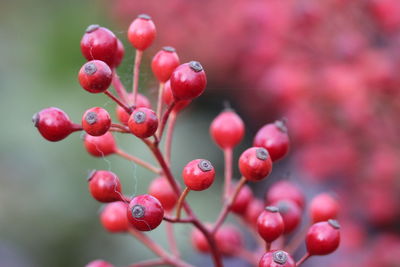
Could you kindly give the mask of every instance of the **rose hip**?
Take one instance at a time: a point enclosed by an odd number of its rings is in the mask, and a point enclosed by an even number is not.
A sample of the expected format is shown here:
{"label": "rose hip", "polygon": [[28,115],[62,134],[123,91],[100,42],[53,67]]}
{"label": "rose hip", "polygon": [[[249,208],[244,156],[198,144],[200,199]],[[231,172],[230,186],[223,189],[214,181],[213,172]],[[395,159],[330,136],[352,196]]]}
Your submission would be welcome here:
{"label": "rose hip", "polygon": [[172,74],[170,80],[172,92],[176,100],[191,100],[199,96],[204,92],[207,82],[206,75],[201,64],[196,61],[190,61],[192,62],[182,64],[175,69]]}
{"label": "rose hip", "polygon": [[257,220],[257,229],[260,236],[268,243],[270,243],[275,240],[283,234],[284,230],[284,222],[282,217],[279,212],[279,208],[272,206],[267,206],[264,210],[259,216]]}
{"label": "rose hip", "polygon": [[93,136],[86,134],[84,137],[84,145],[89,154],[96,157],[104,157],[109,155],[115,153],[117,147],[116,146],[115,140],[113,136],[110,132],[108,132],[103,135],[99,136]]}
{"label": "rose hip", "polygon": [[239,159],[239,169],[242,175],[248,180],[256,182],[260,181],[265,178],[271,173],[272,169],[272,162],[267,150],[263,148],[259,147],[251,147],[242,153]]}
{"label": "rose hip", "polygon": [[170,77],[175,68],[179,66],[180,61],[178,56],[174,48],[172,47],[166,46],[168,47],[164,47],[153,57],[151,65],[152,70],[157,79],[161,82],[164,83],[169,80]]}
{"label": "rose hip", "polygon": [[84,64],[81,68],[78,75],[79,82],[83,89],[91,93],[101,93],[106,91],[109,87],[112,81],[112,72],[110,68],[107,64],[102,61],[98,60],[93,60]]}
{"label": "rose hip", "polygon": [[89,176],[88,182],[89,184],[89,190],[93,197],[97,200],[101,202],[106,202],[104,203],[122,200],[122,196],[121,187],[120,181],[117,175],[112,172],[104,170],[94,170]]}
{"label": "rose hip", "polygon": [[169,211],[173,209],[178,199],[177,195],[165,177],[156,177],[151,183],[148,190],[148,193],[159,200],[162,205],[164,209],[164,210]]}
{"label": "rose hip", "polygon": [[307,250],[310,255],[326,255],[331,253],[337,249],[339,245],[340,241],[340,230],[339,232],[340,227],[339,223],[335,220],[328,220],[330,221],[320,222],[312,225],[309,229],[306,238],[306,242]]}
{"label": "rose hip", "polygon": [[32,120],[35,126],[43,137],[49,141],[55,142],[62,140],[68,136],[68,135],[74,131],[73,123],[70,120],[68,116],[65,112],[60,109],[54,107],[50,107],[42,110],[35,114],[33,116]]}
{"label": "rose hip", "polygon": [[210,132],[211,136],[216,144],[222,149],[230,148],[231,149],[237,145],[241,142],[244,136],[244,130],[245,132],[244,124],[241,118],[231,109],[227,109],[219,114],[213,121],[210,127]]}
{"label": "rose hip", "polygon": [[95,136],[100,136],[106,133],[109,129],[111,125],[111,118],[107,111],[105,109],[98,107],[94,107],[92,108],[87,110],[84,114],[82,118],[82,126],[85,131],[90,135]]}
{"label": "rose hip", "polygon": [[154,24],[149,15],[141,14],[133,21],[129,27],[128,32],[128,39],[134,48],[142,51],[148,48],[153,42],[155,38],[156,34],[156,29]]}
{"label": "rose hip", "polygon": [[153,110],[146,108],[142,107],[140,108],[136,108],[132,113],[128,121],[128,125],[131,132],[132,133],[139,138],[147,138],[151,136],[156,132],[158,125],[158,119],[156,114]]}
{"label": "rose hip", "polygon": [[129,204],[127,212],[128,220],[132,226],[136,229],[140,231],[150,231],[158,227],[161,223],[163,219],[164,215],[164,210],[160,202],[154,197],[150,195],[144,194],[146,195],[140,195],[133,198]]}
{"label": "rose hip", "polygon": [[267,252],[262,256],[262,257],[259,263],[259,267],[296,267],[296,263],[292,257],[286,252],[281,250],[275,250]]}
{"label": "rose hip", "polygon": [[310,213],[313,224],[314,223],[322,221],[326,221],[330,219],[336,219],[339,212],[339,205],[336,199],[329,194],[325,193],[321,193],[313,198],[310,204]]}
{"label": "rose hip", "polygon": [[215,176],[215,172],[214,168],[211,163],[207,160],[203,159],[197,159],[188,163],[184,168],[182,172],[182,176],[185,184],[190,190],[199,191],[205,190],[211,186],[214,181]]}
{"label": "rose hip", "polygon": [[128,207],[127,203],[120,201],[110,203],[106,204],[101,212],[100,217],[101,222],[104,228],[108,231],[112,233],[124,232],[128,231],[129,225],[127,217],[127,211]]}

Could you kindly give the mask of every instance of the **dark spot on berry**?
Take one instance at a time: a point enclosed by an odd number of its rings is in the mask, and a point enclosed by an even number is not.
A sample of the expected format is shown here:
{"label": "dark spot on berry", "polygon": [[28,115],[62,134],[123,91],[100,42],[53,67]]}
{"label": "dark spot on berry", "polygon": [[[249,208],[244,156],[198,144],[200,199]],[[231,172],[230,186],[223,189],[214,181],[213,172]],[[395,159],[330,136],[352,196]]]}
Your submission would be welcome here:
{"label": "dark spot on berry", "polygon": [[161,49],[167,52],[172,52],[170,53],[176,52],[175,48],[174,48],[170,46],[165,46]]}
{"label": "dark spot on berry", "polygon": [[98,29],[99,28],[101,27],[97,24],[93,24],[89,26],[88,26],[86,30],[86,33],[90,33]]}
{"label": "dark spot on berry", "polygon": [[207,172],[212,170],[213,168],[212,163],[211,165],[210,161],[206,160],[202,160],[198,163],[198,167],[204,172]]}
{"label": "dark spot on berry", "polygon": [[289,204],[288,203],[284,201],[280,201],[277,205],[278,208],[280,213],[285,214],[287,211],[288,213],[289,208]]}
{"label": "dark spot on berry", "polygon": [[264,209],[270,212],[277,213],[275,212],[279,212],[279,208],[275,206],[268,206]]}
{"label": "dark spot on berry", "polygon": [[35,127],[38,127],[39,122],[40,118],[40,117],[39,113],[35,113],[32,118],[32,121]]}
{"label": "dark spot on berry", "polygon": [[274,121],[276,122],[274,123],[275,125],[278,129],[279,130],[284,133],[287,133],[287,129],[285,120],[283,119],[281,120]]}
{"label": "dark spot on berry", "polygon": [[97,114],[94,112],[88,112],[86,116],[85,117],[86,122],[91,125],[97,122]]}
{"label": "dark spot on berry", "polygon": [[90,63],[86,63],[84,69],[85,73],[88,75],[92,75],[97,72],[97,68],[95,64],[92,62],[88,62]]}
{"label": "dark spot on berry", "polygon": [[139,124],[143,123],[144,121],[145,123],[146,118],[146,114],[144,112],[140,111],[139,111],[135,113],[133,117],[135,122]]}
{"label": "dark spot on berry", "polygon": [[261,160],[265,161],[268,157],[269,155],[267,150],[263,148],[257,148],[256,151],[256,157],[260,160]]}
{"label": "dark spot on berry", "polygon": [[88,175],[87,178],[87,180],[89,183],[94,176],[96,172],[96,170],[91,170]]}
{"label": "dark spot on berry", "polygon": [[199,72],[203,70],[203,68],[201,64],[197,61],[190,61],[189,64],[190,68],[196,72]]}
{"label": "dark spot on berry", "polygon": [[141,14],[137,16],[139,17],[138,18],[144,19],[147,20],[151,20],[151,16],[150,16],[146,14]]}
{"label": "dark spot on berry", "polygon": [[277,251],[273,253],[273,258],[274,262],[282,265],[286,263],[288,258],[287,254],[283,251]]}
{"label": "dark spot on berry", "polygon": [[340,229],[341,227],[338,221],[337,220],[329,219],[328,222],[332,227],[336,229]]}
{"label": "dark spot on berry", "polygon": [[145,208],[141,205],[136,205],[132,208],[131,213],[132,211],[132,216],[137,219],[138,219],[142,218],[145,214]]}

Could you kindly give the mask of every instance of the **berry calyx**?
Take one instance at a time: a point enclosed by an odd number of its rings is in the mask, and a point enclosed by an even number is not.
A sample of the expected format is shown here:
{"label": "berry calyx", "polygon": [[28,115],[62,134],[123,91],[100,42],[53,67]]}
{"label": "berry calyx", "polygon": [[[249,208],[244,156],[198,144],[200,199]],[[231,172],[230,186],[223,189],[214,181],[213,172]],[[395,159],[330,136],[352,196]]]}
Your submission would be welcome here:
{"label": "berry calyx", "polygon": [[274,206],[267,206],[264,210],[259,216],[257,222],[257,229],[259,234],[267,243],[271,243],[283,234],[284,228],[284,224],[283,219],[279,212],[278,208]]}
{"label": "berry calyx", "polygon": [[262,257],[259,263],[259,267],[296,267],[296,263],[292,257],[286,252],[282,250],[275,250],[267,252],[262,256]]}
{"label": "berry calyx", "polygon": [[222,149],[232,148],[239,144],[242,140],[244,135],[244,124],[241,118],[232,110],[228,109],[220,113],[213,121],[210,127],[210,134],[215,143]]}
{"label": "berry calyx", "polygon": [[155,38],[156,34],[156,29],[154,24],[150,16],[144,14],[140,14],[130,25],[128,31],[128,39],[132,46],[141,51],[143,51],[149,47],[153,42]]}
{"label": "berry calyx", "polygon": [[272,163],[271,158],[267,150],[261,147],[251,147],[244,151],[241,155],[239,159],[239,169],[242,175],[248,180],[256,182],[262,180],[270,174],[272,170]]}
{"label": "berry calyx", "polygon": [[80,45],[83,56],[88,60],[99,60],[103,61],[111,67],[113,67],[115,60],[115,56],[117,49],[117,39],[115,35],[109,30],[107,28],[101,27],[98,25],[90,25],[87,29],[81,40]]}
{"label": "berry calyx", "polygon": [[266,203],[272,203],[276,202],[280,200],[290,200],[296,203],[300,208],[304,208],[304,195],[298,186],[293,183],[289,181],[284,180],[274,183],[269,190],[266,195]]}
{"label": "berry calyx", "polygon": [[99,260],[95,260],[87,264],[85,267],[113,267],[115,266],[110,263],[106,261],[98,259]]}
{"label": "berry calyx", "polygon": [[175,101],[175,105],[173,109],[173,112],[177,113],[187,107],[191,102],[191,100],[184,100],[176,101],[174,97],[171,89],[170,80],[169,80],[164,84],[163,93],[163,100],[166,105],[169,106]]}
{"label": "berry calyx", "polygon": [[146,108],[142,107],[140,108],[136,108],[132,113],[128,121],[128,125],[130,130],[133,134],[139,138],[147,138],[151,136],[156,132],[158,125],[158,119],[156,114],[153,110]]}
{"label": "berry calyx", "polygon": [[163,47],[153,58],[152,60],[151,67],[154,74],[159,81],[165,83],[170,77],[175,68],[179,66],[180,61],[178,56],[174,48],[172,47],[166,46],[168,47]]}
{"label": "berry calyx", "polygon": [[96,170],[91,172],[88,179],[89,189],[90,192],[93,197],[100,202],[104,202],[105,203],[122,200],[121,184],[119,179],[117,175],[112,172],[104,170]]}
{"label": "berry calyx", "polygon": [[188,163],[184,168],[182,172],[183,179],[185,184],[190,190],[199,191],[205,190],[211,186],[214,180],[215,176],[215,172],[214,168],[211,163],[207,160],[203,159],[197,159]]}
{"label": "berry calyx", "polygon": [[85,131],[90,135],[95,136],[100,136],[106,133],[109,129],[111,125],[111,118],[108,112],[104,109],[100,107],[95,107],[88,109],[84,114],[82,118],[82,126]]}
{"label": "berry calyx", "polygon": [[134,197],[129,204],[127,212],[128,220],[132,226],[136,229],[140,231],[150,231],[154,229],[160,225],[164,216],[164,210],[161,204],[158,199],[150,195],[145,194]]}
{"label": "berry calyx", "polygon": [[272,205],[278,207],[280,213],[282,217],[284,224],[284,234],[286,234],[290,233],[296,229],[300,222],[302,213],[301,210],[298,205],[294,202],[290,200],[280,200],[280,201],[272,203]]}
{"label": "berry calyx", "polygon": [[151,183],[149,187],[148,193],[158,199],[162,205],[164,209],[164,210],[168,211],[172,210],[175,206],[177,202],[178,198],[177,194],[175,192],[165,177],[156,177]]}
{"label": "berry calyx", "polygon": [[83,89],[91,93],[101,93],[106,91],[109,87],[112,81],[112,72],[110,68],[107,64],[102,61],[98,60],[93,60],[85,63],[81,68],[78,75],[79,82]]}
{"label": "berry calyx", "polygon": [[339,205],[336,199],[329,194],[325,193],[323,193],[318,195],[313,198],[310,204],[310,211],[312,222],[314,223],[322,221],[326,221],[330,219],[336,219],[339,212]]}
{"label": "berry calyx", "polygon": [[172,92],[174,97],[177,101],[182,100],[191,100],[199,96],[204,92],[207,82],[206,75],[200,63],[196,61],[190,61],[192,62],[182,64],[175,69],[172,74],[170,80]]}
{"label": "berry calyx", "polygon": [[[116,108],[116,114],[118,119],[122,124],[127,125],[128,125],[128,121],[130,117],[130,114],[127,113],[126,110],[119,105],[117,105]],[[151,109],[151,104],[148,98],[145,96],[139,93],[137,95],[136,104],[135,108],[137,108],[143,107]],[[130,102],[133,102],[133,94],[132,93],[127,95]]]}
{"label": "berry calyx", "polygon": [[96,157],[103,157],[115,153],[117,147],[113,135],[109,132],[108,132],[103,135],[99,136],[93,136],[86,134],[84,137],[84,145],[89,154]]}
{"label": "berry calyx", "polygon": [[335,220],[327,220],[329,221],[314,223],[309,229],[306,238],[306,242],[307,250],[310,255],[326,255],[331,253],[337,249],[339,245],[340,241],[340,230],[339,232],[340,227],[339,223]]}
{"label": "berry calyx", "polygon": [[128,206],[127,203],[120,201],[116,201],[111,203],[106,204],[101,212],[100,219],[103,226],[106,230],[112,233],[123,232],[128,231],[129,223],[127,217],[127,210]]}
{"label": "berry calyx", "polygon": [[235,201],[231,204],[230,208],[232,211],[233,212],[237,214],[244,215],[248,206],[252,200],[253,198],[253,193],[249,186],[248,185],[244,185],[240,190],[238,194],[235,199]]}
{"label": "berry calyx", "polygon": [[287,132],[286,124],[282,121],[275,121],[277,122],[267,124],[259,130],[254,138],[253,145],[259,147],[263,147],[267,149],[272,159],[272,161],[276,161],[284,157],[287,153],[289,149],[289,138]]}
{"label": "berry calyx", "polygon": [[67,114],[63,110],[54,107],[50,107],[42,110],[37,113],[33,115],[32,120],[34,124],[37,128],[39,132],[46,140],[54,142],[62,140],[65,138],[75,130],[73,124],[70,120]]}

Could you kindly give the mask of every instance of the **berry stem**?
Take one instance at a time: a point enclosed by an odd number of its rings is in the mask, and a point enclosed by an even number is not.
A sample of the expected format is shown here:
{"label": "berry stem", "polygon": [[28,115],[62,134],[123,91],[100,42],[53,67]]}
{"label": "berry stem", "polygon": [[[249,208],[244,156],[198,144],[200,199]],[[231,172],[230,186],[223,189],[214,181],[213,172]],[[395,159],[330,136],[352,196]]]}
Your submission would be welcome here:
{"label": "berry stem", "polygon": [[104,93],[115,102],[120,106],[129,114],[133,113],[132,112],[132,109],[127,106],[123,103],[109,91],[107,89]]}
{"label": "berry stem", "polygon": [[129,106],[132,104],[130,103],[126,90],[119,77],[116,69],[113,70],[112,83],[114,88],[117,94],[122,101],[123,102]]}
{"label": "berry stem", "polygon": [[176,217],[172,217],[165,215],[163,219],[168,222],[173,223],[193,223],[193,219],[194,218],[190,217],[183,219],[182,218],[178,219]]}
{"label": "berry stem", "polygon": [[140,68],[143,52],[143,51],[136,49],[136,53],[135,57],[133,73],[133,105],[136,105],[136,103],[138,91],[139,76]]}
{"label": "berry stem", "polygon": [[[163,92],[164,84],[165,83],[161,82],[159,84],[158,96],[157,109],[157,116],[159,119],[160,120],[162,112],[163,104]],[[160,123],[162,122],[160,121],[159,121]]]}
{"label": "berry stem", "polygon": [[177,243],[174,232],[174,227],[173,223],[168,222],[164,225],[166,225],[166,230],[167,240],[171,251],[174,256],[179,257],[180,255],[177,245]]}
{"label": "berry stem", "polygon": [[311,255],[307,252],[296,264],[296,267],[300,266],[300,265],[306,261]]}
{"label": "berry stem", "polygon": [[125,126],[120,124],[112,123],[111,126],[113,128],[119,129],[123,132],[128,133],[130,133],[129,128]]}
{"label": "berry stem", "polygon": [[181,194],[179,198],[177,204],[176,213],[176,217],[179,221],[181,214],[182,205],[186,197],[190,191],[190,190],[187,186]]}
{"label": "berry stem", "polygon": [[269,252],[271,249],[271,242],[266,242],[266,252]]}
{"label": "berry stem", "polygon": [[73,132],[77,131],[81,131],[83,129],[81,125],[79,124],[73,123],[71,126],[71,131]]}
{"label": "berry stem", "polygon": [[232,160],[233,152],[232,148],[226,148],[225,147],[224,152],[225,169],[224,172],[225,176],[224,191],[224,200],[227,200],[230,194],[231,185],[232,173]]}
{"label": "berry stem", "polygon": [[171,156],[171,151],[173,135],[174,130],[177,118],[177,113],[175,112],[171,112],[166,135],[165,148],[165,156],[168,166],[170,166]]}
{"label": "berry stem", "polygon": [[161,142],[162,134],[163,136],[163,131],[168,120],[169,116],[173,109],[176,103],[175,101],[171,103],[171,104],[165,112],[162,118],[161,124],[158,130],[158,138]]}
{"label": "berry stem", "polygon": [[142,160],[141,159],[127,153],[119,148],[117,148],[115,152],[118,155],[143,167],[159,175],[161,174],[161,170],[158,168],[149,163]]}
{"label": "berry stem", "polygon": [[132,264],[127,267],[142,267],[157,266],[161,265],[166,264],[166,261],[162,259],[152,259],[150,260],[143,261],[133,264]]}

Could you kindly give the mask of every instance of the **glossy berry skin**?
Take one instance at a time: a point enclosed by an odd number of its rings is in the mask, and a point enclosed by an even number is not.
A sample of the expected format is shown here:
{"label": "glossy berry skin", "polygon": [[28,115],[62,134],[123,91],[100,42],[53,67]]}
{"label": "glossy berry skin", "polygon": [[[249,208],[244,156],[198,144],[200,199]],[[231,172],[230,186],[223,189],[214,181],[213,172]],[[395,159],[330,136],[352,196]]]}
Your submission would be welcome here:
{"label": "glossy berry skin", "polygon": [[211,163],[207,160],[201,159],[197,159],[188,163],[184,168],[182,172],[182,176],[185,184],[190,190],[199,191],[205,190],[211,186],[214,180],[215,176],[215,172],[214,168]]}
{"label": "glossy berry skin", "polygon": [[88,60],[94,60],[94,59],[103,61],[111,67],[114,65],[115,55],[117,48],[117,39],[115,35],[109,30],[107,28],[101,27],[98,25],[90,25],[87,29],[81,40],[80,45],[83,56]]}
{"label": "glossy berry skin", "polygon": [[152,70],[157,79],[161,82],[164,83],[169,80],[170,77],[175,68],[179,66],[180,63],[179,58],[174,48],[170,47],[164,47],[153,57],[151,65]]}
{"label": "glossy berry skin", "polygon": [[88,109],[84,114],[82,118],[82,126],[85,131],[90,135],[95,136],[100,136],[106,133],[109,129],[111,125],[111,118],[108,112],[104,109],[100,107],[95,107]]}
{"label": "glossy berry skin", "polygon": [[219,114],[213,121],[210,127],[210,134],[215,143],[222,149],[231,149],[237,145],[241,142],[244,136],[245,129],[244,124],[242,120],[233,110],[227,109]]}
{"label": "glossy berry skin", "polygon": [[290,200],[298,204],[299,207],[302,208],[304,207],[305,198],[304,195],[298,186],[293,183],[292,182],[283,180],[278,182],[274,183],[268,191],[266,195],[266,203],[273,203],[282,200]]}
{"label": "glossy berry skin", "polygon": [[101,212],[100,217],[101,222],[104,228],[108,231],[112,233],[124,232],[128,231],[129,223],[127,217],[127,210],[128,206],[127,203],[120,201],[117,201],[106,204]]}
{"label": "glossy berry skin", "polygon": [[252,181],[257,182],[265,178],[271,173],[272,169],[272,162],[267,150],[263,148],[259,147],[251,147],[244,151],[241,155],[239,159],[239,169],[242,175],[248,180]]}
{"label": "glossy berry skin", "polygon": [[91,262],[86,265],[85,267],[113,267],[115,266],[110,263],[103,260],[95,260]]}
{"label": "glossy berry skin", "polygon": [[127,212],[128,220],[132,226],[136,229],[140,231],[150,231],[154,229],[160,225],[164,216],[164,210],[161,204],[158,199],[150,195],[145,194],[143,195],[139,195],[133,198],[129,204]]}
{"label": "glossy berry skin", "polygon": [[191,100],[184,100],[176,101],[173,96],[170,83],[170,80],[169,80],[164,84],[163,93],[163,102],[168,106],[170,106],[175,100],[175,105],[172,112],[178,113],[179,112],[188,106],[191,102]]}
{"label": "glossy berry skin", "polygon": [[329,194],[325,193],[321,193],[313,198],[310,204],[310,212],[311,218],[313,223],[324,221],[326,221],[330,219],[336,219],[339,212],[339,205],[336,199]]}
{"label": "glossy berry skin", "polygon": [[271,205],[279,208],[279,213],[281,214],[284,224],[284,234],[286,234],[290,233],[296,229],[299,224],[301,220],[302,211],[301,210],[298,206],[297,204],[292,201],[288,200],[283,200],[272,203]]}
{"label": "glossy berry skin", "polygon": [[65,112],[58,108],[51,107],[42,110],[37,113],[33,115],[32,121],[37,128],[40,133],[46,140],[54,142],[59,141],[67,137],[73,130],[73,125],[68,116]]}
{"label": "glossy berry skin", "polygon": [[190,61],[192,62],[182,64],[175,69],[172,74],[170,80],[172,92],[176,100],[191,100],[201,95],[204,91],[206,87],[207,82],[206,75],[200,63],[196,61]]}
{"label": "glossy berry skin", "polygon": [[156,131],[158,126],[158,119],[156,114],[153,110],[146,108],[142,107],[140,108],[136,108],[132,113],[128,121],[128,126],[131,132],[132,133],[139,138],[147,138],[155,134]]}
{"label": "glossy berry skin", "polygon": [[84,137],[84,145],[89,154],[96,157],[103,157],[115,153],[117,147],[116,146],[115,140],[113,136],[109,131],[105,134],[100,136],[93,136],[86,134]]}
{"label": "glossy berry skin", "polygon": [[283,234],[284,230],[284,224],[283,219],[279,212],[279,208],[272,206],[267,206],[264,210],[259,216],[257,220],[257,229],[259,234],[267,243],[271,243]]}
{"label": "glossy berry skin", "polygon": [[247,208],[245,214],[245,218],[246,222],[250,224],[252,226],[256,226],[259,215],[264,211],[265,206],[263,202],[263,201],[254,198],[247,206]]}
{"label": "glossy berry skin", "polygon": [[153,42],[155,38],[156,34],[156,29],[154,24],[150,16],[143,14],[137,17],[130,25],[128,31],[128,39],[132,46],[139,50],[143,51],[149,47]]}
{"label": "glossy berry skin", "polygon": [[234,213],[242,215],[246,212],[247,206],[249,205],[253,198],[253,193],[249,186],[245,184],[239,192],[235,200],[232,204],[230,208]]}
{"label": "glossy berry skin", "polygon": [[168,211],[172,210],[175,206],[178,199],[178,196],[174,191],[169,183],[165,177],[156,177],[151,183],[149,187],[148,193],[158,199],[162,205],[164,209],[164,210]]}
{"label": "glossy berry skin", "polygon": [[296,267],[296,263],[292,257],[286,252],[281,250],[271,250],[273,251],[266,252],[262,257],[259,263],[259,267]]}
{"label": "glossy berry skin", "polygon": [[98,60],[93,60],[85,63],[81,68],[79,72],[78,77],[79,82],[83,89],[91,93],[102,93],[106,91],[109,87],[112,81],[112,72],[110,68],[107,64],[102,61]]}
{"label": "glossy berry skin", "polygon": [[113,67],[116,68],[120,65],[122,61],[125,54],[125,51],[123,43],[118,39],[117,40],[117,49],[114,58],[114,62]]}
{"label": "glossy berry skin", "polygon": [[339,245],[340,241],[340,226],[337,221],[333,220],[328,220],[330,221],[321,222],[314,224],[310,227],[306,236],[306,244],[307,250],[310,255],[326,255],[331,253],[337,249]]}
{"label": "glossy berry skin", "polygon": [[108,203],[109,202],[118,201],[122,199],[121,186],[120,181],[117,175],[112,172],[104,170],[94,170],[90,175],[88,181],[89,186],[89,190],[91,194],[94,198],[100,202]]}
{"label": "glossy berry skin", "polygon": [[[130,117],[130,116],[121,106],[117,105],[116,108],[116,114],[118,119],[122,124],[127,125],[128,125],[128,121]],[[151,104],[148,98],[145,96],[139,93],[138,93],[137,97],[136,108],[137,108],[143,107],[151,109]],[[128,94],[128,97],[131,102],[133,102],[133,94]]]}
{"label": "glossy berry skin", "polygon": [[287,129],[285,125],[282,121],[277,121],[274,123],[267,124],[260,129],[257,133],[255,137],[253,142],[253,146],[263,147],[267,149],[272,159],[272,161],[276,161],[284,157],[288,153],[289,147],[289,138],[287,133]]}

